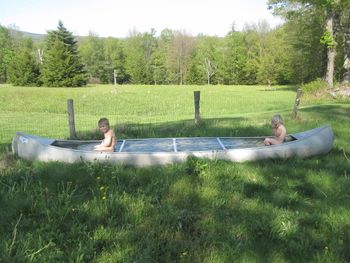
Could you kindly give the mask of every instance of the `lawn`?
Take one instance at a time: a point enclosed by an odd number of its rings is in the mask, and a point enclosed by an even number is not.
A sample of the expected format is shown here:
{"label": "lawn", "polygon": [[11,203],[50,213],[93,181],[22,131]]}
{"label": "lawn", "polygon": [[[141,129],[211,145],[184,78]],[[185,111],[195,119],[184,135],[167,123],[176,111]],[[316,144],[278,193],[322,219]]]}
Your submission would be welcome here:
{"label": "lawn", "polygon": [[[237,86],[95,86],[75,89],[23,88],[1,85],[0,90],[0,145],[0,261],[9,262],[346,262],[350,260],[350,134],[350,101],[338,101],[325,97],[303,96],[298,118],[294,119],[290,117],[295,97],[295,87],[278,87],[274,91],[265,87]],[[182,164],[140,169],[96,163],[83,163],[73,164],[29,162],[14,158],[10,152],[10,142],[15,131],[20,130],[44,136],[69,137],[66,105],[69,98],[74,99],[78,136],[83,139],[96,137],[96,121],[102,116],[109,117],[119,138],[183,136],[251,136],[270,134],[270,118],[275,113],[282,113],[288,130],[292,133],[319,126],[325,123],[330,124],[335,134],[334,149],[327,155],[304,159],[270,160],[238,164],[224,161],[210,161],[191,158]],[[204,121],[199,125],[194,125],[193,93],[196,89],[201,91],[201,115]]]}
{"label": "lawn", "polygon": [[[266,87],[222,86],[95,86],[84,88],[64,89],[60,88],[12,87],[2,85],[0,89],[0,97],[1,101],[0,108],[0,126],[4,132],[0,136],[0,143],[5,143],[11,140],[15,131],[20,130],[35,134],[63,138],[68,136],[67,99],[73,99],[76,118],[76,128],[78,132],[88,132],[96,128],[98,119],[103,116],[109,117],[112,125],[120,129],[126,126],[160,125],[165,123],[165,128],[169,127],[166,123],[181,122],[194,119],[194,103],[193,92],[197,90],[201,91],[201,116],[206,119],[245,118],[260,113],[261,122],[268,123],[270,117],[274,112],[278,112],[290,114],[294,101],[294,87],[279,88],[275,91],[266,91]],[[229,128],[237,126],[232,123]]]}

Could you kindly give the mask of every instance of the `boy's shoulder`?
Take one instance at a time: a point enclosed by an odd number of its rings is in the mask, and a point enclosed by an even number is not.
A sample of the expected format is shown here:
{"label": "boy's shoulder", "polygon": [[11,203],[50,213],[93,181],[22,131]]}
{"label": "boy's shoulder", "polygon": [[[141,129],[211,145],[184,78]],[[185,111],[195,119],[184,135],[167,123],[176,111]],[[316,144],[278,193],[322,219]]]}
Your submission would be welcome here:
{"label": "boy's shoulder", "polygon": [[282,124],[277,128],[280,130],[284,132],[286,132],[286,127]]}
{"label": "boy's shoulder", "polygon": [[114,131],[111,129],[107,131],[106,134],[106,135],[111,137],[115,135]]}

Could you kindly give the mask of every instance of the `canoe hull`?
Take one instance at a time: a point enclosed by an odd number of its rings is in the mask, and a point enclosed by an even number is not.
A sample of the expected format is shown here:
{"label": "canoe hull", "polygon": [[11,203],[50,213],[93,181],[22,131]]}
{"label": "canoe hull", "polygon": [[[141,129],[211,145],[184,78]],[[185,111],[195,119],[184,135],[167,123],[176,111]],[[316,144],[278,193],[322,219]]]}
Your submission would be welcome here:
{"label": "canoe hull", "polygon": [[[155,166],[183,162],[190,156],[209,159],[221,159],[236,162],[254,161],[264,159],[281,159],[290,158],[296,156],[303,158],[327,153],[332,149],[334,137],[332,130],[329,126],[325,126],[301,133],[291,134],[296,140],[277,145],[267,146],[261,146],[250,148],[237,148],[221,150],[192,151],[170,152],[100,152],[69,148],[65,148],[53,145],[58,140],[52,139],[48,139],[19,132],[17,132],[12,141],[12,150],[14,154],[21,158],[28,160],[36,160],[48,162],[55,161],[70,163],[85,161],[89,162],[98,161],[109,162],[121,165],[129,165],[138,167]],[[87,143],[92,144],[96,144],[100,141],[71,141],[72,143],[81,144]]]}

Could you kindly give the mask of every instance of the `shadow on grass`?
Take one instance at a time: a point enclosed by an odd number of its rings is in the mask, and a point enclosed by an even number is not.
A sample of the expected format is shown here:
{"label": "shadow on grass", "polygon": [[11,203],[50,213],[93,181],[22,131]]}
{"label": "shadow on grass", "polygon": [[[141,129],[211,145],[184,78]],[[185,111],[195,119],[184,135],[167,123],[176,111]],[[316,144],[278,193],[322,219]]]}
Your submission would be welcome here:
{"label": "shadow on grass", "polygon": [[[212,161],[189,158],[185,163],[159,167],[141,169],[98,163],[80,163],[74,164],[30,162],[13,159],[12,165],[0,173],[0,261],[31,260],[46,262],[54,261],[165,262],[316,262],[322,261],[335,262],[347,261],[350,256],[348,249],[350,245],[349,202],[350,194],[349,163],[341,149],[337,146],[329,154],[308,159],[270,160],[240,164],[223,161]],[[250,126],[245,118],[229,118],[225,119],[207,119],[199,126],[190,121],[145,125],[122,124],[115,128],[118,138],[203,136],[254,136],[268,134],[270,130],[269,126],[259,128]],[[79,134],[80,139],[89,139],[97,134],[87,132]],[[332,114],[325,110],[324,115]]]}
{"label": "shadow on grass", "polygon": [[336,115],[337,119],[343,120],[344,119],[349,120],[350,116],[350,107],[342,107],[342,103],[337,105],[317,105],[312,107],[304,108],[303,107],[302,111],[313,115],[321,116],[326,119],[332,120]]}
{"label": "shadow on grass", "polygon": [[[114,129],[118,139],[137,138],[150,138],[173,137],[189,137],[203,136],[214,137],[237,136],[247,137],[248,136],[262,136],[270,134],[272,129],[268,126],[261,128],[247,124],[247,119],[245,118],[235,117],[237,118],[213,118],[203,119],[201,123],[195,124],[193,120],[187,120],[176,122],[170,122],[155,124],[145,124],[123,123],[119,123]],[[95,131],[79,132],[77,138],[86,140],[89,139],[101,139],[102,135],[96,130]]]}
{"label": "shadow on grass", "polygon": [[[256,170],[259,177],[258,181],[250,180],[244,183],[242,192],[245,200],[260,203],[259,209],[245,210],[245,216],[251,220],[245,221],[249,226],[251,236],[262,234],[264,252],[260,255],[271,259],[277,251],[286,260],[293,258],[295,262],[315,262],[320,260],[345,261],[350,258],[348,247],[350,246],[350,230],[348,218],[349,214],[350,187],[349,168],[350,161],[345,159],[342,151],[336,149],[327,155],[303,160],[296,158],[285,161],[267,161],[248,164],[252,169]],[[253,239],[254,247],[261,247],[261,239]],[[260,223],[254,222],[253,218],[259,218]]]}

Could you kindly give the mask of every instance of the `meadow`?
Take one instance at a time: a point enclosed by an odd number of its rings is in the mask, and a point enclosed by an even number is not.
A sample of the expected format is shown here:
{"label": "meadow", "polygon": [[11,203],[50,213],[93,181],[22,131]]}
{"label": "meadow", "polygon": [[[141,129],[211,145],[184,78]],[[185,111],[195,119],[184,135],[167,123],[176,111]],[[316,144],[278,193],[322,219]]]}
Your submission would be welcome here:
{"label": "meadow", "polygon": [[[283,86],[272,89],[262,86],[95,86],[73,89],[0,86],[0,262],[346,262],[350,261],[350,120],[350,100],[336,100],[325,95],[303,94],[297,119],[290,118],[297,87]],[[97,163],[80,163],[74,164],[29,162],[12,157],[10,146],[12,136],[17,130],[49,137],[68,138],[67,99],[74,99],[77,132],[80,139],[100,138],[96,128],[98,119],[103,116],[108,117],[119,138],[193,136],[263,136],[271,133],[270,118],[275,113],[281,113],[290,134],[325,124],[331,125],[335,136],[334,147],[327,155],[304,159],[270,160],[237,164],[224,161],[213,161],[190,158],[185,163],[151,168],[136,168]],[[201,123],[196,125],[194,121],[193,90],[201,91]]]}

